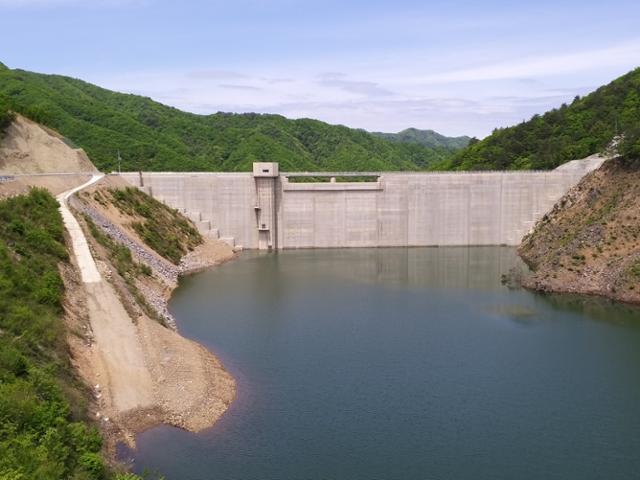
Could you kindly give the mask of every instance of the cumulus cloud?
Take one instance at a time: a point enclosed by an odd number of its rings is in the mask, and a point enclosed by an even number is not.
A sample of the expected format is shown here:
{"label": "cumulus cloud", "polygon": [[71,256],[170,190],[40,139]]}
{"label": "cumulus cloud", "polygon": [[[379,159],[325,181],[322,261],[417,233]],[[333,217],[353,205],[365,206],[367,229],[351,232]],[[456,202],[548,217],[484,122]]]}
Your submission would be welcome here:
{"label": "cumulus cloud", "polygon": [[366,96],[388,96],[394,94],[390,91],[380,87],[377,83],[369,81],[360,81],[346,80],[339,78],[325,78],[327,79],[322,79],[317,82],[320,85],[327,87],[334,87],[345,91],[346,92]]}
{"label": "cumulus cloud", "polygon": [[393,58],[393,63],[353,63],[313,59],[306,64],[288,63],[214,69],[200,68],[171,69],[167,71],[129,73],[118,77],[89,79],[105,87],[128,92],[135,91],[188,111],[205,114],[219,111],[277,113],[293,118],[308,117],[374,131],[397,131],[408,127],[429,128],[451,135],[467,134],[483,137],[495,128],[520,122],[593,90],[584,84],[596,78],[612,79],[634,66],[640,56],[640,42],[629,42],[608,47],[545,56],[515,57],[508,61],[506,54],[501,62],[478,62],[474,56],[474,67],[458,68],[471,62],[460,57],[446,67],[399,56]]}

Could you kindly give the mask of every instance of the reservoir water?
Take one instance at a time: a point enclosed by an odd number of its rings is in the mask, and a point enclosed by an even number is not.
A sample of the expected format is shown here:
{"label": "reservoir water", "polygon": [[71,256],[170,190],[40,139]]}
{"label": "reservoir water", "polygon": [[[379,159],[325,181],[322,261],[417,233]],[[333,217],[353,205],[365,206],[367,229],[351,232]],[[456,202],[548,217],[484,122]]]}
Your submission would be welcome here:
{"label": "reservoir water", "polygon": [[163,426],[138,435],[138,450],[132,454],[136,471],[159,471],[169,480],[252,479],[636,479],[640,473],[640,315],[637,309],[594,298],[541,295],[501,286],[500,275],[519,263],[512,249],[499,247],[285,251],[277,254],[244,253],[239,259],[212,270],[183,279],[170,304],[182,334],[211,347],[238,381],[238,398],[216,426],[198,435]]}

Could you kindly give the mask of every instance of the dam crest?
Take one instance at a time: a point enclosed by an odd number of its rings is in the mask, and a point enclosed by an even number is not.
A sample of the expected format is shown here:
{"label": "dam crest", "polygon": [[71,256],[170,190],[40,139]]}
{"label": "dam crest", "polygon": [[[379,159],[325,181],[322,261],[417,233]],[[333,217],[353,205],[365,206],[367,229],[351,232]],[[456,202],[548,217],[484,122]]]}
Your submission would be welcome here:
{"label": "dam crest", "polygon": [[280,172],[278,163],[254,163],[252,172],[241,173],[141,172],[119,173],[126,181],[188,216],[203,234],[218,237],[232,245],[252,249],[446,246],[518,245],[539,219],[552,208],[557,201],[586,174],[598,168],[604,161],[603,157],[594,156],[572,161],[550,171],[416,172]]}

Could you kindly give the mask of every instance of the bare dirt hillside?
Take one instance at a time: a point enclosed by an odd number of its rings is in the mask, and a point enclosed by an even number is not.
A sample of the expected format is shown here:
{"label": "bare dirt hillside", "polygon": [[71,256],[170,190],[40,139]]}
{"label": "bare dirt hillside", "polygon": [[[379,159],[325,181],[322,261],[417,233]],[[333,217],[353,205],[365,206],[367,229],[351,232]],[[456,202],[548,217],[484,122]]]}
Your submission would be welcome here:
{"label": "bare dirt hillside", "polygon": [[620,159],[606,161],[599,169],[586,176],[557,203],[553,210],[539,221],[533,232],[524,239],[519,249],[519,253],[534,272],[523,279],[524,286],[538,290],[553,292],[570,292],[599,295],[627,302],[640,303],[640,168],[631,166]]}
{"label": "bare dirt hillside", "polygon": [[44,188],[50,192],[55,196],[85,182],[92,176],[89,174],[59,175],[31,175],[11,177],[7,177],[0,174],[0,199],[6,198],[27,193],[31,187],[37,187]]}
{"label": "bare dirt hillside", "polygon": [[7,174],[67,173],[92,172],[97,171],[83,150],[71,147],[56,133],[24,117],[17,115],[14,121],[5,131],[0,147],[0,173]]}
{"label": "bare dirt hillside", "polygon": [[96,169],[82,150],[73,148],[63,141],[62,137],[50,130],[17,114],[14,121],[3,134],[0,141],[0,199],[26,193],[30,187],[42,187],[57,195],[87,181]]}
{"label": "bare dirt hillside", "polygon": [[[175,324],[166,307],[166,303],[180,275],[198,268],[214,265],[233,258],[234,254],[230,247],[220,241],[202,238],[187,219],[137,190],[133,191],[116,176],[107,176],[69,200],[81,222],[103,282],[87,284],[76,300],[77,304],[84,305],[89,314],[91,337],[89,348],[75,344],[74,355],[85,367],[79,368],[88,384],[96,385],[97,407],[96,415],[110,420],[104,427],[110,448],[119,439],[133,443],[133,434],[150,426],[164,423],[195,431],[211,426],[226,410],[235,396],[235,382],[215,356],[199,344],[181,337],[175,330]],[[174,243],[159,243],[158,252],[149,247],[148,238],[171,237],[184,246],[177,263],[172,260]],[[151,216],[154,221],[136,229],[136,225],[148,221]]]}

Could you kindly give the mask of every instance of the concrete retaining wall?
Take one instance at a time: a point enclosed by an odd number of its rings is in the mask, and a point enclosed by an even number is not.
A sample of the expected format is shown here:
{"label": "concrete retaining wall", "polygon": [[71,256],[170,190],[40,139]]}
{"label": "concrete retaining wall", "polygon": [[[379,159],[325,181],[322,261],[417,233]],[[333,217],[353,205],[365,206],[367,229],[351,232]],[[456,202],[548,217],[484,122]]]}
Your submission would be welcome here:
{"label": "concrete retaining wall", "polygon": [[288,180],[293,174],[282,173],[272,178],[256,178],[250,173],[122,173],[122,177],[173,207],[186,210],[193,219],[194,213],[215,231],[245,248],[379,247],[388,246],[517,245],[539,219],[586,173],[600,166],[603,160],[598,157],[572,162],[552,171],[534,172],[380,173],[377,181],[362,183],[293,183]]}

